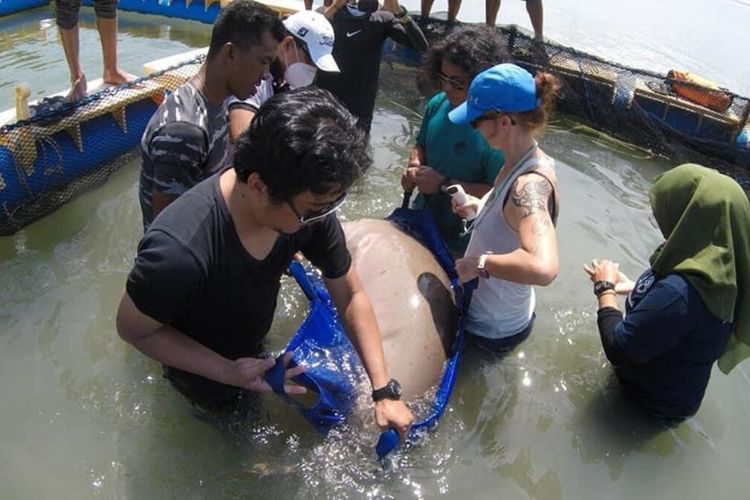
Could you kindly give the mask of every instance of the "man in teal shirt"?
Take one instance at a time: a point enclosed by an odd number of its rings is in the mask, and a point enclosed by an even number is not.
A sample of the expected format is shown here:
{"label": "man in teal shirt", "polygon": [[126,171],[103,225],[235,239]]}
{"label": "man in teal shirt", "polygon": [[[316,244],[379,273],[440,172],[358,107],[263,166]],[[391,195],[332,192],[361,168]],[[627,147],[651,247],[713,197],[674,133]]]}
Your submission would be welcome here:
{"label": "man in teal shirt", "polygon": [[482,136],[469,125],[455,125],[448,118],[448,112],[465,100],[469,85],[476,74],[504,59],[505,50],[502,41],[494,31],[482,26],[468,26],[455,29],[440,43],[433,46],[426,59],[424,72],[432,81],[441,85],[443,91],[432,97],[427,105],[415,146],[410,153],[409,164],[402,177],[402,186],[407,193],[417,187],[420,193],[413,202],[412,208],[425,208],[431,212],[443,237],[454,255],[462,256],[469,241],[460,218],[452,212],[450,196],[441,192],[441,188],[455,184],[461,184],[467,194],[481,197],[490,190],[498,173],[504,162],[504,156],[501,151],[492,149]]}

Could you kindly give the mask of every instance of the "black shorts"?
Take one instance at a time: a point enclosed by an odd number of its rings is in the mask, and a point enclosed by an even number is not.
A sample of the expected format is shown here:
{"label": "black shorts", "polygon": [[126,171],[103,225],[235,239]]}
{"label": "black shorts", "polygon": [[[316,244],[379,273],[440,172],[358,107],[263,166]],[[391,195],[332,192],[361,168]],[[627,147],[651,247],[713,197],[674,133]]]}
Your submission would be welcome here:
{"label": "black shorts", "polygon": [[224,414],[232,413],[249,404],[254,404],[259,398],[259,393],[223,384],[177,369],[167,366],[163,366],[164,375],[178,391],[196,407],[213,413]]}
{"label": "black shorts", "polygon": [[474,334],[467,332],[466,339],[466,346],[475,348],[481,351],[488,351],[495,354],[506,354],[512,350],[529,336],[533,328],[536,316],[533,312],[531,319],[526,327],[519,332],[511,336],[498,339],[493,339]]}
{"label": "black shorts", "polygon": [[[81,0],[55,0],[56,24],[63,29],[71,29],[77,25],[79,21],[79,12],[81,4]],[[97,17],[107,19],[112,19],[116,18],[117,0],[93,0],[95,12]]]}

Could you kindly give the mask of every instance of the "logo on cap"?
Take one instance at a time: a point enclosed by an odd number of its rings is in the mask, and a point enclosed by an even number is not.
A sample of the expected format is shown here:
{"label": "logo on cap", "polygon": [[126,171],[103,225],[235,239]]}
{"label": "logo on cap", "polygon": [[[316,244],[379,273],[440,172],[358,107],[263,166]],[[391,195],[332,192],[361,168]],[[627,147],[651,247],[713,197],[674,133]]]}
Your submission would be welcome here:
{"label": "logo on cap", "polygon": [[308,28],[304,27],[300,27],[298,31],[297,30],[297,35],[302,38],[304,38],[308,32],[309,31]]}
{"label": "logo on cap", "polygon": [[334,38],[326,35],[323,35],[319,40],[319,45],[327,46],[329,47],[333,47],[334,43]]}

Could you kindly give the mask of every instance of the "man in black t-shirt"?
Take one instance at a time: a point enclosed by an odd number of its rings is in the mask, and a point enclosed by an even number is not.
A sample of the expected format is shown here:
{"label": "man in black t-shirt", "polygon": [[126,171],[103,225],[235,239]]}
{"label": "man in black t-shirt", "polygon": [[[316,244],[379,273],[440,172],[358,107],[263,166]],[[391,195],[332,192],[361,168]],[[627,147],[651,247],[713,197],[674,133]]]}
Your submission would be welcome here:
{"label": "man in black t-shirt", "polygon": [[[233,167],[202,182],[167,207],[144,235],[117,314],[117,329],[122,338],[165,365],[165,373],[175,386],[199,406],[231,411],[245,390],[270,391],[262,375],[275,364],[273,359],[262,359],[262,342],[271,325],[281,278],[293,255],[300,250],[320,270],[375,390],[390,386],[377,323],[368,298],[354,270],[335,211],[345,198],[346,191],[372,163],[364,132],[358,129],[354,118],[326,91],[310,87],[278,94],[265,103],[248,130],[237,141]],[[376,421],[381,428],[393,427],[405,435],[414,417],[396,395],[375,402]],[[287,369],[287,378],[300,373],[299,368]],[[288,393],[298,393],[302,387],[287,386]]]}
{"label": "man in black t-shirt", "polygon": [[406,9],[399,5],[398,0],[385,0],[383,8],[372,12],[365,12],[357,9],[358,2],[347,0],[334,0],[322,10],[324,15],[329,18],[334,29],[335,39],[332,54],[340,69],[340,73],[318,72],[316,76],[316,84],[320,87],[328,90],[343,103],[359,120],[359,124],[366,132],[370,131],[378,85],[379,73],[383,45],[388,38],[419,52],[426,50],[428,43],[421,30],[406,13]]}

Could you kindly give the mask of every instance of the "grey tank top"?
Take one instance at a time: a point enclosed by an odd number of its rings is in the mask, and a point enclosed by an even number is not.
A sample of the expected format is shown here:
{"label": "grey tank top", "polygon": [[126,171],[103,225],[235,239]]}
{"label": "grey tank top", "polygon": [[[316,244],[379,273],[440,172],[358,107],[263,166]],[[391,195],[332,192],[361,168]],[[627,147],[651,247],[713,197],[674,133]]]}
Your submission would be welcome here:
{"label": "grey tank top", "polygon": [[[532,317],[535,307],[535,294],[532,286],[495,278],[479,279],[479,285],[473,295],[467,319],[467,330],[473,334],[493,339],[499,339],[517,334],[527,327]],[[503,207],[511,187],[518,177],[544,164],[554,171],[554,161],[545,155],[540,158],[531,157],[523,160],[521,164],[516,166],[507,179],[501,185],[494,188],[488,194],[484,205],[477,216],[466,253],[466,257],[477,257],[486,252],[497,254],[504,254],[512,252],[520,248],[520,241],[517,233],[507,222],[504,216]],[[554,204],[552,216],[556,221],[557,209],[556,187],[552,181]]]}

